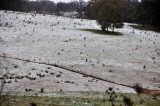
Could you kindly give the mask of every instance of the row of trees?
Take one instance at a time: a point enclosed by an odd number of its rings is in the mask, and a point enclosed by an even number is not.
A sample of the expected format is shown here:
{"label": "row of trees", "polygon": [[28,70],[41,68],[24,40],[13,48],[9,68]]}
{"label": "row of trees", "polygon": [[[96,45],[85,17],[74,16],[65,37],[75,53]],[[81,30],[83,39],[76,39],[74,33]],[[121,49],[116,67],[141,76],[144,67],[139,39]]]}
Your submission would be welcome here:
{"label": "row of trees", "polygon": [[160,6],[160,0],[141,0],[141,2],[138,2],[138,0],[128,0],[126,3],[126,5],[124,11],[124,21],[134,23],[138,23],[143,25],[141,26],[149,25],[160,26],[160,16],[159,14],[160,8],[159,4]]}
{"label": "row of trees", "polygon": [[114,28],[120,28],[123,26],[123,22],[136,23],[142,24],[142,26],[149,25],[160,26],[160,13],[159,15],[160,7],[160,0],[140,0],[142,1],[136,0],[90,0],[87,6],[84,11],[85,11],[85,15],[90,19],[95,19],[101,26],[101,28],[104,32],[107,28],[107,32],[110,27],[114,33]]}
{"label": "row of trees", "polygon": [[[26,1],[23,0],[0,0],[0,10],[13,10],[13,11],[21,11],[25,5],[24,4]],[[22,5],[23,4],[23,5]]]}
{"label": "row of trees", "polygon": [[67,2],[69,3],[61,2],[55,3],[54,1],[46,0],[39,0],[35,1],[25,0],[1,0],[0,3],[0,10],[5,10],[22,11],[29,12],[33,11],[39,13],[48,13],[46,14],[59,13],[61,11],[65,12],[72,11],[77,11],[79,12],[86,4],[87,3],[83,1],[79,2],[77,1]]}
{"label": "row of trees", "polygon": [[147,23],[147,25],[151,25],[160,26],[160,13],[159,15],[160,9],[160,0],[142,0],[142,2],[138,4],[135,16],[136,18],[136,22],[137,22],[143,25],[144,27]]}

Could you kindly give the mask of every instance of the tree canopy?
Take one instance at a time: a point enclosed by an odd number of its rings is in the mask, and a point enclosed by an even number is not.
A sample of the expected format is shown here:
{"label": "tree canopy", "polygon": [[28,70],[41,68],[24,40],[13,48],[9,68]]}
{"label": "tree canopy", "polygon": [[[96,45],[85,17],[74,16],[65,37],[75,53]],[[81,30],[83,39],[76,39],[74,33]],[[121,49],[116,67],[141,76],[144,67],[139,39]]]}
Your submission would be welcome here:
{"label": "tree canopy", "polygon": [[144,26],[145,24],[149,25],[153,25],[160,26],[160,19],[159,21],[160,17],[160,13],[159,15],[160,9],[160,0],[142,0],[137,7],[136,14],[135,13],[136,17],[136,21]]}
{"label": "tree canopy", "polygon": [[122,24],[123,20],[123,12],[124,4],[124,0],[91,0],[89,3],[88,7],[88,11],[87,11],[89,15],[92,19],[96,19],[99,24],[101,25],[101,29],[104,31],[105,31],[107,27],[107,32],[109,27],[113,29],[111,30],[114,31],[115,27],[118,28],[122,27],[123,23]]}

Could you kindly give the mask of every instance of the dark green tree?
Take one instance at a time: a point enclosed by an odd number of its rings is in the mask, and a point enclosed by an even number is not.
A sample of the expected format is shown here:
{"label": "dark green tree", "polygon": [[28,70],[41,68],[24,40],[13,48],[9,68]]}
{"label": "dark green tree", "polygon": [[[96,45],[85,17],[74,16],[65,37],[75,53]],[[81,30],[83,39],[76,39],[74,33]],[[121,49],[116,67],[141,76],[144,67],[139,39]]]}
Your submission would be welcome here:
{"label": "dark green tree", "polygon": [[147,25],[151,25],[160,26],[160,19],[159,21],[160,17],[160,13],[159,15],[160,7],[160,0],[142,0],[141,3],[140,2],[137,8],[136,15],[135,14],[136,18],[136,21],[144,26]]}
{"label": "dark green tree", "polygon": [[24,6],[26,6],[26,4],[23,4],[27,2],[27,0],[0,0],[0,10],[6,10],[19,11],[23,11],[24,10]]}
{"label": "dark green tree", "polygon": [[101,26],[102,31],[105,31],[107,29],[108,32],[109,26],[111,28],[114,33],[114,31],[115,28],[121,28],[123,25],[123,13],[124,1],[122,0],[117,0],[119,1],[115,0],[91,0],[89,4],[90,7],[89,14],[92,19],[96,19],[97,21]]}
{"label": "dark green tree", "polygon": [[139,1],[137,0],[133,1],[135,0],[131,1],[133,0],[127,0],[125,4],[124,12],[123,16],[124,14],[124,18],[123,21],[126,22],[131,23],[135,23],[135,15],[137,7],[139,3]]}

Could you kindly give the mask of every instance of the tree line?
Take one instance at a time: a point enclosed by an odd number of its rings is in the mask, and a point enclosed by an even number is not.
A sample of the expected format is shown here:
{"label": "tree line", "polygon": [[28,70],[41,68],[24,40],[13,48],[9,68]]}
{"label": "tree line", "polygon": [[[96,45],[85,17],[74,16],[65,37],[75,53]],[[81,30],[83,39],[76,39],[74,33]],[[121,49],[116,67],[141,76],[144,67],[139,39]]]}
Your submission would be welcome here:
{"label": "tree line", "polygon": [[148,25],[160,26],[160,13],[159,15],[160,11],[160,0],[142,0],[142,2],[138,4],[136,11],[135,18],[136,16],[136,22],[137,22],[143,25],[143,26]]}
{"label": "tree line", "polygon": [[160,7],[160,0],[140,0],[142,1],[136,0],[90,0],[84,10],[86,16],[90,19],[95,19],[101,25],[101,29],[104,31],[107,30],[107,32],[110,27],[114,33],[114,28],[119,28],[123,27],[123,22],[135,23],[139,23],[140,24],[144,27],[146,25],[160,26],[160,13],[159,15]]}
{"label": "tree line", "polygon": [[159,15],[160,7],[160,0],[141,0],[141,2],[139,2],[135,0],[133,1],[129,0],[125,3],[127,3],[125,8],[124,15],[124,20],[127,22],[134,23],[138,23],[142,25],[142,26],[149,25],[160,26],[160,13]]}
{"label": "tree line", "polygon": [[55,3],[54,1],[44,0],[38,0],[34,1],[26,0],[1,0],[0,3],[0,10],[7,10],[18,11],[31,12],[33,11],[37,13],[43,13],[50,14],[57,13],[61,11],[65,12],[76,11],[80,11],[81,5],[84,7],[86,4],[86,2],[80,3],[77,1],[67,2],[69,3],[61,2]]}

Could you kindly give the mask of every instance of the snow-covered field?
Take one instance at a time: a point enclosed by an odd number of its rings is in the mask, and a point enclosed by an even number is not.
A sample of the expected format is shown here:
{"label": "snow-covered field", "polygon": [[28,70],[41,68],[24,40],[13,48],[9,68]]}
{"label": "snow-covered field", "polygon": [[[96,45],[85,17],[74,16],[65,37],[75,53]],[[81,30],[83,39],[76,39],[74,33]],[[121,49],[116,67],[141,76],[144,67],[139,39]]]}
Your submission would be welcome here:
{"label": "snow-covered field", "polygon": [[[0,56],[12,57],[9,58],[0,57],[0,79],[5,78],[6,83],[5,86],[5,91],[11,91],[24,92],[29,90],[37,92],[43,87],[45,92],[64,91],[104,91],[111,87],[112,87],[118,92],[135,92],[131,88],[96,79],[91,77],[84,76],[84,75],[48,65],[47,64],[56,64],[76,71],[87,75],[91,75],[105,80],[131,86],[136,83],[140,83],[144,87],[155,89],[160,89],[160,33],[154,33],[156,32],[133,30],[126,22],[125,27],[116,31],[123,33],[125,35],[121,36],[101,35],[81,30],[82,29],[98,29],[100,28],[95,21],[88,20],[74,19],[49,15],[38,15],[34,16],[33,14],[8,11],[0,11]],[[21,61],[23,60],[30,60],[33,62]],[[46,64],[37,64],[39,63],[46,63]],[[18,59],[23,59],[21,60],[15,60]]]}

